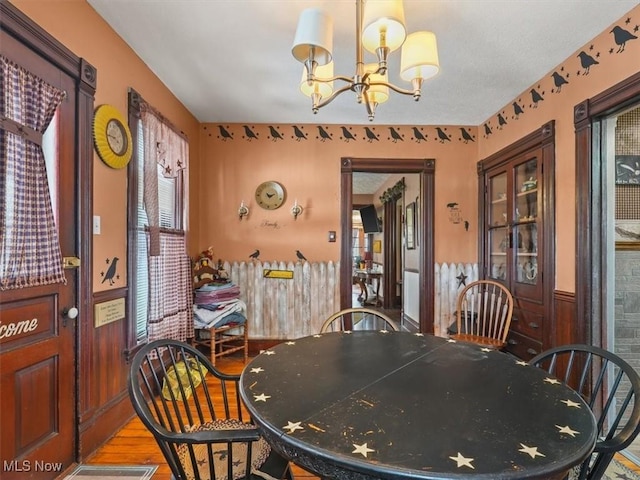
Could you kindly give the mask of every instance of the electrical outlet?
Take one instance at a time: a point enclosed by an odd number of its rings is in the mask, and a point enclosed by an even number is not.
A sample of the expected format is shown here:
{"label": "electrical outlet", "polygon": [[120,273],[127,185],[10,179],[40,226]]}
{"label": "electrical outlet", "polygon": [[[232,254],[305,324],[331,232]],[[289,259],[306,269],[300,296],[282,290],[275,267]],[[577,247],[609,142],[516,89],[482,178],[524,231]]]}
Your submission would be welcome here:
{"label": "electrical outlet", "polygon": [[328,234],[328,241],[331,242],[336,242],[336,231],[329,231]]}

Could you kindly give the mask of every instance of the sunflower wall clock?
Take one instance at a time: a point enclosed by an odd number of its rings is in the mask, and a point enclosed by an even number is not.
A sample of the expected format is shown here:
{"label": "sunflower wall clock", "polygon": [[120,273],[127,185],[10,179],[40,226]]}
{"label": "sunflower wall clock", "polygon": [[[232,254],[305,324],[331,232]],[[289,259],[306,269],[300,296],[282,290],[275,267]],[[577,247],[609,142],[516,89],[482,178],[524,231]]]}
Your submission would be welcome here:
{"label": "sunflower wall clock", "polygon": [[104,163],[110,167],[116,169],[124,168],[129,162],[131,158],[133,150],[132,145],[132,137],[125,118],[116,108],[110,105],[99,105],[94,112],[93,125],[93,133],[94,145],[99,156]]}

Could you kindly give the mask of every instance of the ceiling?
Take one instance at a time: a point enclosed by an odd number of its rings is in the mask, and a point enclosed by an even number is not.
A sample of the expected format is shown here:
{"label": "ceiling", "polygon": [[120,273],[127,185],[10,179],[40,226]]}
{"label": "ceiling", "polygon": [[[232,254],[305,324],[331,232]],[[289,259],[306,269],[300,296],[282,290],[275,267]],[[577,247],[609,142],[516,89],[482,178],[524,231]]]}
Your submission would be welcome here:
{"label": "ceiling", "polygon": [[[309,99],[298,91],[303,67],[290,53],[299,14],[305,8],[316,6],[324,8],[334,18],[334,51],[335,73],[351,77],[355,68],[355,0],[87,0],[200,122],[257,124],[262,123],[368,124],[364,105],[358,105],[352,92],[344,93],[316,115],[312,114]],[[405,14],[408,31],[431,30],[437,34],[441,73],[424,84],[422,100],[416,104],[411,97],[392,93],[389,101],[378,108],[375,123],[391,125],[479,125],[638,4],[637,0],[405,0]],[[390,61],[390,81],[407,89],[409,84],[399,79],[399,53],[395,52]]]}

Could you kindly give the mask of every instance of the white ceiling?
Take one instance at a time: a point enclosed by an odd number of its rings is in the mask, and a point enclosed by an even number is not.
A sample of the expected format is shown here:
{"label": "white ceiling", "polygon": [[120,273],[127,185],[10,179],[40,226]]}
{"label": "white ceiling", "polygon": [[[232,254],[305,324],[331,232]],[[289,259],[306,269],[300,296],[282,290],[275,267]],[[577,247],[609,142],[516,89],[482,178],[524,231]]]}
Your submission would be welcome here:
{"label": "white ceiling", "polygon": [[359,172],[354,172],[352,176],[352,194],[373,194],[385,183],[391,174],[381,173]]}
{"label": "white ceiling", "polygon": [[[87,0],[201,123],[267,123],[368,124],[364,106],[356,104],[353,92],[344,93],[314,116],[311,112],[309,99],[297,91],[303,69],[290,52],[299,14],[304,8],[322,6],[334,19],[334,51],[335,73],[352,77],[355,67],[355,0]],[[423,86],[423,98],[417,105],[411,97],[392,93],[389,101],[379,107],[375,123],[402,125],[479,125],[638,4],[635,0],[405,0],[405,15],[408,31],[431,30],[437,34],[441,73]],[[390,80],[406,89],[409,85],[398,78],[399,60],[397,51],[390,62]]]}

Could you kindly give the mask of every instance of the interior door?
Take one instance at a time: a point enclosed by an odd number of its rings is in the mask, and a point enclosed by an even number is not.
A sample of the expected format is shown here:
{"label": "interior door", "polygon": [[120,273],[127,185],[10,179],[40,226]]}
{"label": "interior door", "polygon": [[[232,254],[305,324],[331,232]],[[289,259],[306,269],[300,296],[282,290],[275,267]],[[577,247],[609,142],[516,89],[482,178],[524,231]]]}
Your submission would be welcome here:
{"label": "interior door", "polygon": [[[0,424],[0,458],[3,479],[52,479],[73,462],[75,457],[75,325],[77,290],[77,269],[65,269],[66,283],[3,291],[0,297]],[[76,101],[74,97],[75,85],[74,80],[5,32],[0,30],[0,53],[18,65],[67,93],[44,137],[47,171],[54,213],[60,236],[62,256],[75,257],[77,250],[77,218],[75,132]],[[11,205],[3,205],[5,215],[10,211]]]}

